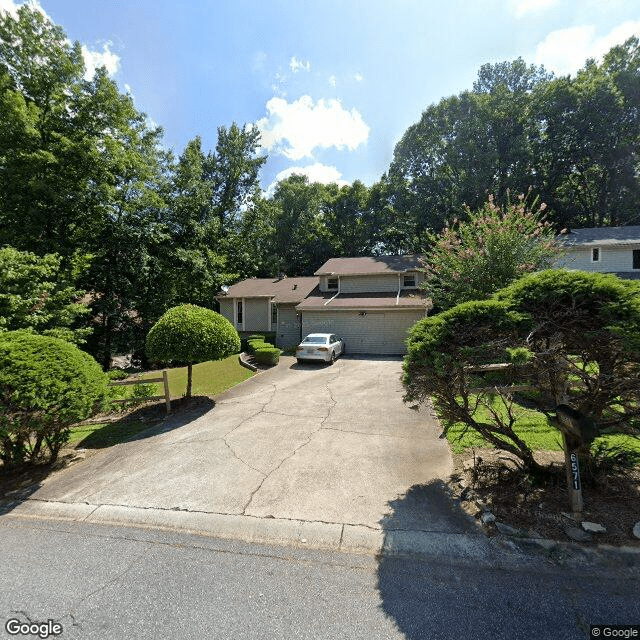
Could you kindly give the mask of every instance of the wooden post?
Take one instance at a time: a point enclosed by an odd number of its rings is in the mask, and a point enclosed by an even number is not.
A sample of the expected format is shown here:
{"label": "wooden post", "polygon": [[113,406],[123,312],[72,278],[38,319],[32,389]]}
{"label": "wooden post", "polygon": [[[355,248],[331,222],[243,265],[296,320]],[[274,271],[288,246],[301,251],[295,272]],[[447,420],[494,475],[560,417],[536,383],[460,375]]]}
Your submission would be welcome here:
{"label": "wooden post", "polygon": [[578,450],[570,450],[567,444],[567,438],[563,434],[563,445],[565,456],[565,460],[568,490],[570,498],[570,503],[571,511],[577,519],[581,519],[581,515],[583,510],[583,500],[581,486],[579,463]]}
{"label": "wooden post", "polygon": [[168,414],[171,412],[170,395],[168,380],[168,375],[166,369],[163,372],[163,381],[165,397],[167,413]]}

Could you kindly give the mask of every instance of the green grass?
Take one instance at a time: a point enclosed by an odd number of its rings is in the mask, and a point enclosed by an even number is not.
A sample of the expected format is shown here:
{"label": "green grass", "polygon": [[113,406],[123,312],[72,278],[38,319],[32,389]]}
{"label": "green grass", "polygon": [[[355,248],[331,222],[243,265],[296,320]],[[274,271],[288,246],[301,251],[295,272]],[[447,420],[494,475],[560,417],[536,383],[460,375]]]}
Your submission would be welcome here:
{"label": "green grass", "polygon": [[[192,395],[215,395],[251,377],[254,373],[239,364],[237,354],[219,361],[210,361],[193,365],[193,380]],[[169,385],[171,397],[181,397],[186,392],[187,380],[187,367],[168,369]],[[151,378],[161,376],[161,372],[150,372],[141,378]],[[158,385],[155,393],[160,394],[162,385]]]}
{"label": "green grass", "polygon": [[[515,433],[533,450],[562,451],[562,439],[560,431],[548,423],[546,417],[541,413],[518,406],[516,414],[518,418],[514,427]],[[458,454],[469,448],[494,448],[493,445],[484,440],[475,430],[468,428],[465,434],[465,425],[457,423],[448,430],[447,437],[454,453]],[[640,440],[624,434],[609,434],[597,438],[594,443],[605,442],[608,447],[618,447],[628,450],[640,451]],[[477,420],[489,422],[492,418],[488,410],[484,407],[480,407],[474,416]],[[496,410],[504,409],[500,401],[495,399],[493,406]]]}
{"label": "green grass", "polygon": [[[254,373],[239,364],[237,355],[218,361],[211,361],[198,364],[193,366],[193,384],[192,395],[215,395],[251,377]],[[151,424],[136,420],[127,421],[123,414],[123,419],[116,422],[83,425],[72,428],[68,446],[95,449],[108,447],[125,441],[148,428]],[[186,392],[187,376],[187,367],[180,367],[168,370],[170,394],[172,398],[179,398]],[[133,386],[122,386],[122,392],[126,397],[131,394]],[[159,377],[159,372],[148,372],[141,379]],[[152,395],[162,394],[162,384],[158,384]]]}
{"label": "green grass", "polygon": [[75,427],[71,429],[71,435],[67,445],[76,448],[83,448],[98,449],[112,446],[125,441],[151,426],[147,423],[138,420],[134,420],[130,422],[124,422],[100,423]]}

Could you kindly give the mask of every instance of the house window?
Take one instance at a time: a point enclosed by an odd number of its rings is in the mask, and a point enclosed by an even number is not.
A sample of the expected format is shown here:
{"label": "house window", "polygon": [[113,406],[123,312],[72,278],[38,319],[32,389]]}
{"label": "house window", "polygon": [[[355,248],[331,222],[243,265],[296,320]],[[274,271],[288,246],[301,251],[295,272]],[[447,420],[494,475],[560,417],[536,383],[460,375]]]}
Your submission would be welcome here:
{"label": "house window", "polygon": [[599,248],[593,248],[591,258],[592,262],[599,262],[600,260],[600,252]]}
{"label": "house window", "polygon": [[277,304],[272,302],[271,307],[271,324],[273,325],[277,325]]}
{"label": "house window", "polygon": [[416,287],[416,278],[415,274],[410,274],[412,275],[404,275],[403,278],[403,287],[410,288],[412,287]]}
{"label": "house window", "polygon": [[633,269],[640,269],[640,250],[633,250]]}
{"label": "house window", "polygon": [[238,325],[244,324],[243,323],[243,306],[242,301],[237,301],[237,319],[236,321]]}
{"label": "house window", "polygon": [[327,290],[338,290],[338,278],[328,278],[327,281]]}

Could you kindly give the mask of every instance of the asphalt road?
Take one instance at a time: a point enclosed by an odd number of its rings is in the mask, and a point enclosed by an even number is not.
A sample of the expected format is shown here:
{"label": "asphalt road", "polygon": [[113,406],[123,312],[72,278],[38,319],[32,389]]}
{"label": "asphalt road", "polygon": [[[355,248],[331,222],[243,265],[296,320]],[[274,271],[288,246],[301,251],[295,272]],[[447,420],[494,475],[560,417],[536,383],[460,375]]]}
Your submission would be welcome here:
{"label": "asphalt road", "polygon": [[3,637],[11,637],[4,628],[9,618],[45,623],[49,618],[63,627],[61,638],[274,639],[438,639],[442,638],[507,639],[589,638],[589,623],[640,624],[637,574],[591,567],[566,569],[540,561],[509,569],[480,568],[469,563],[427,561],[414,558],[393,558],[253,545],[241,542],[152,530],[15,519],[0,521],[0,542],[3,558],[0,582],[0,613]]}

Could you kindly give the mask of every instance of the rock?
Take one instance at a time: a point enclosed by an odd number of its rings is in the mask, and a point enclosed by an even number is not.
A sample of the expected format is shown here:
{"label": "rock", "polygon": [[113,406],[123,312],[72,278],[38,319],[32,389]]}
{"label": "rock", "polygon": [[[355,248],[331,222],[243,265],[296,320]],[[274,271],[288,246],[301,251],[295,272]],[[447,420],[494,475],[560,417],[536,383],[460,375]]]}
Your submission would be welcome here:
{"label": "rock", "polygon": [[578,521],[579,521],[574,514],[566,512],[561,512],[561,515],[575,522]]}
{"label": "rock", "polygon": [[605,533],[607,528],[597,523],[584,521],[580,524],[584,530],[590,533]]}
{"label": "rock", "polygon": [[633,534],[636,538],[640,539],[640,521],[638,521],[633,528]]}
{"label": "rock", "polygon": [[476,460],[472,459],[469,459],[464,461],[462,466],[464,470],[471,470],[475,468]]}
{"label": "rock", "polygon": [[482,524],[487,524],[492,523],[496,521],[496,518],[494,514],[489,511],[484,511],[480,517],[480,522],[481,520]]}
{"label": "rock", "polygon": [[516,528],[501,522],[497,521],[496,520],[495,524],[498,530],[501,534],[515,536],[522,536],[523,532]]}
{"label": "rock", "polygon": [[580,528],[570,526],[566,526],[564,529],[565,534],[571,539],[578,542],[588,542],[592,541],[592,535]]}

